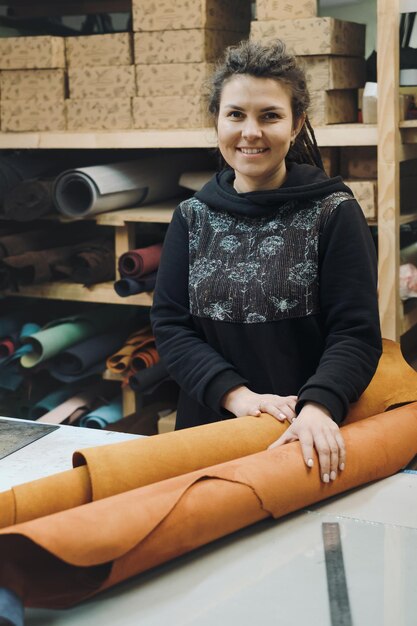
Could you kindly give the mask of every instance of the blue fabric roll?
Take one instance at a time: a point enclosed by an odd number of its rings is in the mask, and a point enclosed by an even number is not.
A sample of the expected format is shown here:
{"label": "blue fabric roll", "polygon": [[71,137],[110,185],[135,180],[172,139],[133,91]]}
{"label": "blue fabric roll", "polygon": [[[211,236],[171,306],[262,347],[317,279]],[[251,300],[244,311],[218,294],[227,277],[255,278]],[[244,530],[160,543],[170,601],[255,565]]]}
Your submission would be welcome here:
{"label": "blue fabric roll", "polygon": [[58,389],[47,395],[37,402],[34,406],[29,408],[29,415],[28,419],[34,420],[38,419],[64,402],[75,394],[79,390],[79,386],[69,384],[61,387]]}
{"label": "blue fabric roll", "polygon": [[127,278],[123,278],[114,282],[114,288],[117,294],[121,297],[125,297],[136,294],[151,291],[155,288],[157,272],[153,272],[150,274],[146,275],[139,279]]}
{"label": "blue fabric roll", "polygon": [[100,407],[81,418],[79,426],[83,427],[101,429],[106,428],[109,424],[113,424],[123,418],[122,397],[119,396],[108,404]]}
{"label": "blue fabric roll", "polygon": [[36,332],[40,331],[41,327],[39,324],[32,322],[26,322],[22,327],[20,331],[20,338],[26,337],[36,333]]}
{"label": "blue fabric roll", "polygon": [[4,588],[0,588],[0,626],[24,626],[24,610],[22,602],[18,596],[13,592]]}

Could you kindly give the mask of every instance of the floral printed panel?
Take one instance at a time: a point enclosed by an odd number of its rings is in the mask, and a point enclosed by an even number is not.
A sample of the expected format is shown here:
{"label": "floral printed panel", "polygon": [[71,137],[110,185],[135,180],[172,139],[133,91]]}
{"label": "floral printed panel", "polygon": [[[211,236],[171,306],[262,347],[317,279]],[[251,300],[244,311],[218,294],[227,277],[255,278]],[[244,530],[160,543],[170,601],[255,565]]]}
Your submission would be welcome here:
{"label": "floral printed panel", "polygon": [[219,321],[246,323],[258,323],[315,314],[319,312],[318,261],[319,232],[327,219],[340,202],[353,198],[348,193],[337,192],[324,199],[301,202],[289,202],[283,205],[271,216],[259,218],[249,218],[213,210],[195,198],[184,201],[181,206],[181,212],[188,224],[190,265],[189,278],[190,311],[193,315]]}

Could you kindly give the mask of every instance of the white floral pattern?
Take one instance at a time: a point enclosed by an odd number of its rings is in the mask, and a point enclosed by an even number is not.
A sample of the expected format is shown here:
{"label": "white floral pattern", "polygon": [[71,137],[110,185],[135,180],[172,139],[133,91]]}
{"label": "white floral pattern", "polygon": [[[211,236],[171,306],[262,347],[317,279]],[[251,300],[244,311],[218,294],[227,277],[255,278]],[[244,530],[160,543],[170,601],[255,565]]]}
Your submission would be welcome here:
{"label": "white floral pattern", "polygon": [[353,199],[347,192],[337,192],[319,200],[293,201],[285,203],[274,213],[265,217],[244,217],[212,209],[194,197],[181,203],[181,212],[188,225],[189,233],[189,288],[190,310],[193,315],[219,321],[253,324],[315,314],[319,312],[318,269],[318,256],[319,234],[331,213],[344,200]]}

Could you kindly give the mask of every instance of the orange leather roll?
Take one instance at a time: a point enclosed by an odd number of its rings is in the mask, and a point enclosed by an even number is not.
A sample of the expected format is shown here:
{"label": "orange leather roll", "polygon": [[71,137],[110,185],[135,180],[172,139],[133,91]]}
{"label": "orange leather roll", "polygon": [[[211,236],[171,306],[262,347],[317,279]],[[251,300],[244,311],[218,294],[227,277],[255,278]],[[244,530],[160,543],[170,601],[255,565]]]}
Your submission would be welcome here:
{"label": "orange leather roll", "polygon": [[264,450],[284,432],[288,425],[279,422],[269,415],[264,414],[259,417],[245,417],[205,425],[195,428],[171,432],[155,436],[85,449],[74,454],[73,461],[75,469],[59,473],[14,487],[9,491],[0,493],[0,528],[64,510],[175,476]]}
{"label": "orange leather roll", "polygon": [[334,482],[325,485],[319,478],[317,457],[313,469],[308,469],[303,461],[297,442],[184,475],[49,516],[4,529],[0,533],[0,587],[7,587],[22,597],[25,605],[52,608],[65,608],[141,572],[269,516],[277,518],[365,483],[391,475],[406,465],[417,453],[417,403],[407,406],[343,427],[347,451],[347,467]]}

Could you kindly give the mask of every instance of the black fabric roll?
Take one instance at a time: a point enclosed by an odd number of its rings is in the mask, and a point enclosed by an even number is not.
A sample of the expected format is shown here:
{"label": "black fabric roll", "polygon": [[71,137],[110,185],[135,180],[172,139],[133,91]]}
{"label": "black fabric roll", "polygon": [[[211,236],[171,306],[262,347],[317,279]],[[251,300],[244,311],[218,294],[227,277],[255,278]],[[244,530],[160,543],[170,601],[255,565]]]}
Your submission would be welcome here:
{"label": "black fabric roll", "polygon": [[70,257],[65,264],[55,267],[58,271],[69,278],[73,282],[83,284],[87,286],[98,283],[114,280],[115,274],[115,256],[113,242],[107,241],[97,242],[97,243],[80,246],[77,252]]}
{"label": "black fabric roll", "polygon": [[5,218],[20,221],[27,221],[36,219],[42,216],[55,211],[52,194],[53,180],[26,180],[21,182],[6,193],[4,200],[3,209]]}
{"label": "black fabric roll", "polygon": [[155,288],[157,272],[151,272],[153,273],[144,276],[140,279],[123,278],[119,280],[114,282],[114,288],[117,294],[121,297],[125,297],[136,294],[151,291]]}
{"label": "black fabric roll", "polygon": [[145,368],[137,372],[133,375],[129,377],[129,384],[132,389],[139,392],[143,392],[143,393],[152,391],[154,387],[158,385],[164,381],[169,379],[169,375],[165,367],[160,360],[158,363],[149,368]]}

